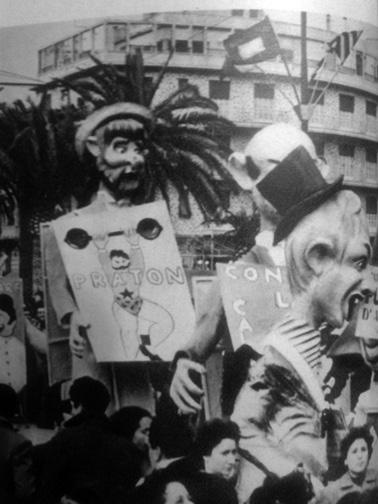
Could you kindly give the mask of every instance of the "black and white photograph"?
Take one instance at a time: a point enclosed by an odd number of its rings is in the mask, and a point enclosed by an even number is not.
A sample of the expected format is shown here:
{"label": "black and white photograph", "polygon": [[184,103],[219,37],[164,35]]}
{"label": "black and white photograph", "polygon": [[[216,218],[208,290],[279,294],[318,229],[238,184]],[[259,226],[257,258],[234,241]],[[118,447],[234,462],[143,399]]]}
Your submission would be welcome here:
{"label": "black and white photograph", "polygon": [[123,1],[0,0],[0,504],[377,504],[378,496],[378,0],[325,2],[321,0],[281,1],[142,0],[136,5]]}

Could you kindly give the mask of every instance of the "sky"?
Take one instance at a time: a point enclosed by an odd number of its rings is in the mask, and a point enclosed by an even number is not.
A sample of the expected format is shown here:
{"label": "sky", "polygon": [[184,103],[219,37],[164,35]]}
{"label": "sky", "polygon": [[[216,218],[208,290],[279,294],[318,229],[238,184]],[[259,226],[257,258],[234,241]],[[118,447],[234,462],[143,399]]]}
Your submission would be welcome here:
{"label": "sky", "polygon": [[[136,14],[141,12],[183,10],[190,8],[189,10],[230,8],[230,0],[160,0],[140,0],[136,2],[127,0],[0,0],[0,71],[0,82],[12,77],[4,72],[14,72],[37,80],[38,60],[37,55],[39,49],[92,25],[97,17],[103,18],[107,16]],[[378,0],[335,0],[331,2],[322,0],[285,0],[284,9],[317,11],[361,19],[378,24]],[[283,8],[283,0],[232,0],[232,8]],[[0,94],[0,101],[11,101],[19,96],[19,89],[6,87]],[[90,12],[91,18],[86,18]]]}

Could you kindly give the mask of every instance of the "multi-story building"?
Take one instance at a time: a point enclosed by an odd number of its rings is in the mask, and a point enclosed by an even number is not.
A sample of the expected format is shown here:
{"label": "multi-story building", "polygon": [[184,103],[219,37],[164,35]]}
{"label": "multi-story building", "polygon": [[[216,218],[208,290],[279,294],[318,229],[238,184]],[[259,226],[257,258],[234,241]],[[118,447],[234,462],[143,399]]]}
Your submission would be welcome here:
{"label": "multi-story building", "polygon": [[[240,150],[257,130],[273,122],[281,121],[299,124],[294,108],[296,101],[294,86],[300,88],[301,66],[301,22],[299,13],[264,12],[260,10],[231,10],[157,14],[125,19],[106,19],[66,39],[39,50],[39,78],[73,77],[81,73],[85,75],[95,71],[95,63],[88,55],[92,53],[103,62],[121,66],[125,59],[125,52],[132,47],[142,47],[147,79],[153,79],[173,47],[174,53],[163,82],[155,98],[157,102],[188,82],[196,85],[202,94],[216,101],[223,115],[234,122],[237,127],[230,143],[233,149]],[[346,19],[336,19],[328,15],[308,14],[306,39],[308,75],[312,75],[321,59],[325,57],[323,68],[317,73],[318,81],[310,89],[310,94],[316,103],[309,107],[310,116],[308,128],[320,155],[324,156],[336,174],[344,174],[345,184],[361,196],[367,212],[372,240],[376,233],[378,200],[378,167],[377,160],[378,138],[377,106],[378,102],[378,51],[377,46],[378,28]],[[237,28],[247,28],[263,19],[268,13],[287,63],[286,69],[280,57],[251,66],[247,73],[226,75],[222,71],[225,59],[224,40]],[[326,53],[327,44],[342,31],[364,30],[344,64],[340,65],[335,54]],[[182,236],[213,236],[217,229],[200,227],[198,223],[180,223],[176,226]],[[212,240],[201,239],[201,244],[207,250],[197,251],[200,241],[195,241],[193,254],[204,260],[217,254]],[[220,259],[225,259],[227,255],[220,252]],[[59,100],[69,98],[58,95]]]}

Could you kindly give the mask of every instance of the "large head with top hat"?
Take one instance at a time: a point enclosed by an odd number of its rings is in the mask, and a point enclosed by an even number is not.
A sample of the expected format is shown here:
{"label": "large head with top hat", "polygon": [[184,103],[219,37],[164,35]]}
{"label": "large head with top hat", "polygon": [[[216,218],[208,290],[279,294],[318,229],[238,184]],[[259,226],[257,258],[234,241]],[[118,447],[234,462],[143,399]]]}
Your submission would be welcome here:
{"label": "large head with top hat", "polygon": [[95,157],[101,184],[116,200],[127,199],[134,203],[143,201],[147,174],[147,162],[149,137],[154,125],[153,114],[149,109],[136,103],[128,102],[123,102],[106,106],[93,112],[80,125],[76,134],[75,145],[78,154],[82,159],[87,151]]}
{"label": "large head with top hat", "polygon": [[355,193],[342,189],[342,176],[328,183],[324,177],[325,164],[316,157],[314,145],[309,136],[292,125],[274,124],[263,129],[254,136],[246,148],[237,172],[240,184],[254,192],[254,197],[258,199],[260,211],[270,211],[275,218],[274,244],[285,240],[286,263],[291,290],[294,298],[307,310],[306,314],[316,326],[325,321],[338,328],[352,315],[353,307],[371,291],[367,268],[371,250],[366,219],[359,197]]}

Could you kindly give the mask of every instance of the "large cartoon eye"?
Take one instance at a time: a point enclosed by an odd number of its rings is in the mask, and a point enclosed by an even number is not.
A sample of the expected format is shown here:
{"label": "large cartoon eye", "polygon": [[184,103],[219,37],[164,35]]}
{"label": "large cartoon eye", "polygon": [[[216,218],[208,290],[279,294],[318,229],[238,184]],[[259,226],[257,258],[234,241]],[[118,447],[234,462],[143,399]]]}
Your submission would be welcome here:
{"label": "large cartoon eye", "polygon": [[154,219],[150,218],[146,218],[141,220],[138,224],[136,229],[137,233],[141,235],[144,238],[148,240],[153,240],[157,238],[160,234],[163,229],[159,222]]}

